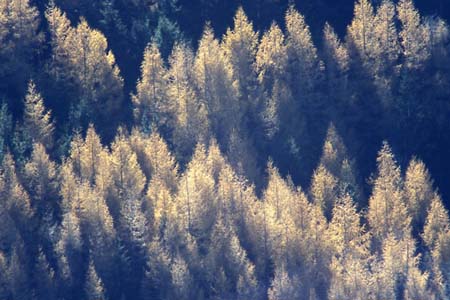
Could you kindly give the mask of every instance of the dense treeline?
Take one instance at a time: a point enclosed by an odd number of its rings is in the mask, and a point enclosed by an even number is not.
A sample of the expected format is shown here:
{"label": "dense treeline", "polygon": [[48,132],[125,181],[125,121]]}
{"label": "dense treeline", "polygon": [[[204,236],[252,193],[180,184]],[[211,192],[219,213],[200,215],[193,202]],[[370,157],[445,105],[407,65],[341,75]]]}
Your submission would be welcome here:
{"label": "dense treeline", "polygon": [[[411,0],[382,1],[375,7],[369,0],[358,0],[344,41],[340,39],[330,24],[324,26],[321,46],[317,49],[305,19],[293,6],[287,6],[283,24],[272,23],[266,31],[258,33],[242,8],[237,9],[232,26],[218,40],[211,24],[206,24],[195,50],[173,20],[179,9],[174,1],[63,1],[35,6],[28,0],[0,0],[0,89],[4,98],[0,108],[0,299],[432,299],[447,299],[450,294],[450,219],[443,202],[424,163],[414,153],[441,153],[436,147],[447,144],[450,80],[449,29],[444,19],[421,16]],[[130,96],[113,52],[103,32],[90,26],[87,20],[97,21],[96,28],[110,28],[112,44],[129,52],[131,62],[142,54],[132,51],[145,46],[141,73]],[[74,7],[86,17],[73,20]],[[376,170],[368,180],[365,175],[376,162]],[[390,145],[400,154],[396,160]]]}
{"label": "dense treeline", "polygon": [[[291,23],[281,20],[278,33],[275,26],[271,28],[268,12],[286,12],[288,4],[278,5],[268,1],[243,2],[244,7],[248,7],[259,28],[268,28],[267,33],[257,32],[249,18],[236,15],[236,25],[218,42],[223,56],[221,64],[232,88],[227,90],[228,98],[237,99],[241,116],[236,116],[239,125],[235,137],[246,141],[261,175],[268,158],[272,157],[283,174],[290,174],[296,184],[309,185],[310,175],[318,162],[321,144],[330,120],[334,123],[355,159],[360,162],[358,168],[362,177],[367,178],[375,170],[374,159],[383,139],[388,139],[396,152],[401,166],[405,168],[412,155],[418,155],[428,164],[445,195],[450,194],[446,181],[450,160],[446,159],[446,149],[450,146],[447,103],[449,87],[448,32],[446,22],[436,17],[421,17],[413,5],[394,5],[390,2],[381,2],[375,7],[368,2],[355,7],[355,17],[342,42],[329,24],[315,24],[313,36],[302,15],[300,24],[291,13]],[[203,15],[200,19],[212,18],[212,26],[219,22],[213,13],[219,7],[194,0],[190,6],[182,1],[80,1],[59,0],[56,4],[64,9],[48,10],[55,2],[38,1],[36,8],[26,1],[4,1],[2,31],[2,60],[0,92],[13,116],[13,126],[21,118],[28,82],[33,79],[58,124],[56,128],[57,148],[50,154],[56,158],[66,154],[74,128],[84,130],[92,121],[107,144],[112,142],[117,124],[126,124],[129,129],[135,126],[131,94],[137,94],[136,81],[143,76],[138,74],[145,47],[155,45],[161,57],[163,85],[169,87],[174,56],[181,47],[190,64],[199,66],[200,41],[207,37],[207,29],[199,41],[189,41],[198,35],[189,32],[197,14]],[[165,107],[167,125],[159,130],[181,162],[187,162],[190,152],[175,143],[175,115],[173,102],[178,102],[173,93],[159,98],[171,107]],[[186,82],[197,101],[207,105],[201,98],[200,72],[195,71]],[[211,133],[216,136],[223,152],[229,152],[227,144],[214,127]],[[242,39],[245,59],[238,59],[238,44]],[[281,56],[275,69],[266,61]],[[196,12],[187,23],[185,16],[192,10]],[[226,6],[228,11],[237,5],[231,0]],[[278,52],[271,48],[270,42],[280,46]],[[281,98],[290,98],[294,103],[283,102]],[[364,192],[368,197],[369,189],[364,185]],[[251,101],[253,106],[241,108]],[[181,30],[178,24],[189,25]],[[207,106],[208,120],[212,114]],[[313,37],[320,47],[314,46]],[[323,11],[312,14],[322,16]],[[277,124],[279,119],[288,120]],[[191,136],[190,143],[196,144]]]}
{"label": "dense treeline", "polygon": [[[384,144],[378,155],[378,169],[367,209],[360,212],[361,194],[352,161],[334,127],[329,128],[319,165],[307,190],[295,186],[289,178],[284,179],[270,161],[267,166],[268,184],[259,198],[247,180],[236,173],[221,152],[215,140],[197,144],[192,158],[184,172],[180,171],[165,142],[155,130],[150,135],[134,129],[130,134],[121,128],[110,148],[104,147],[94,128],[90,126],[84,137],[77,135],[71,142],[69,155],[60,165],[51,160],[44,145],[35,141],[30,158],[21,164],[15,163],[11,154],[5,154],[1,168],[1,208],[0,294],[3,299],[335,299],[448,299],[450,224],[448,214],[425,166],[419,159],[413,159],[404,174],[400,169],[388,144]],[[45,141],[44,132],[39,138]]]}

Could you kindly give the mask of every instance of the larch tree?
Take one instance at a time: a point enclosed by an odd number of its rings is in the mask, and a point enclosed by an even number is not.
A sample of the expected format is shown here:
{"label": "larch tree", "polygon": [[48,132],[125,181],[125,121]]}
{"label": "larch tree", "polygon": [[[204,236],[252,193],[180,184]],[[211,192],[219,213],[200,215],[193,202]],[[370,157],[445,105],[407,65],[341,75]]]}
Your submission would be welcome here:
{"label": "larch tree", "polygon": [[[153,173],[156,169],[153,164],[156,158],[157,154],[157,149],[154,153],[150,147],[149,140],[149,135],[134,127],[129,137],[127,137],[130,145],[132,149],[136,154],[137,160],[147,180],[148,180],[152,177]],[[159,137],[159,133],[154,127],[151,134]]]}
{"label": "larch tree", "polygon": [[354,17],[347,30],[347,42],[351,51],[357,56],[370,68],[372,61],[374,58],[374,22],[374,8],[369,0],[360,0],[355,3],[354,13]]}
{"label": "larch tree", "polygon": [[70,45],[74,33],[72,29],[71,24],[65,13],[51,2],[45,13],[45,15],[49,28],[49,32],[51,39],[50,44],[52,48],[52,56],[49,65],[50,69],[50,73],[54,79],[58,82],[66,80],[69,80],[70,75],[65,68],[69,68],[69,60],[68,60]]}
{"label": "larch tree", "polygon": [[121,220],[120,218],[122,229],[122,238],[127,242],[131,244],[130,248],[137,253],[132,253],[132,255],[143,253],[145,247],[150,241],[150,227],[146,218],[142,211],[141,207],[141,203],[136,200],[132,199],[126,199],[122,205],[121,212]]}
{"label": "larch tree", "polygon": [[383,243],[382,259],[381,266],[375,280],[377,284],[376,291],[379,297],[393,298],[398,297],[409,299],[430,299],[432,296],[427,286],[428,274],[421,271],[419,267],[421,257],[416,255],[415,240],[406,236],[399,239],[393,234],[389,233]]}
{"label": "larch tree", "polygon": [[256,272],[258,280],[263,283],[268,283],[270,279],[269,277],[273,270],[272,249],[272,236],[270,233],[271,226],[269,216],[269,214],[274,215],[273,210],[272,211],[264,201],[255,201],[250,207],[247,220],[248,224],[248,234],[249,254],[253,257],[255,257],[254,261],[256,268]]}
{"label": "larch tree", "polygon": [[342,256],[343,260],[349,257],[360,259],[368,258],[370,254],[370,242],[369,235],[361,224],[361,215],[357,211],[355,204],[349,195],[346,195],[339,199],[333,209],[333,216],[328,229],[332,243],[335,248],[335,252],[336,256]]}
{"label": "larch tree", "polygon": [[79,167],[78,174],[82,182],[85,182],[91,185],[95,185],[101,189],[107,188],[101,185],[107,185],[107,180],[102,180],[103,174],[108,167],[108,154],[106,150],[103,146],[100,137],[96,132],[92,124],[88,128],[85,138],[80,145],[73,144],[71,152],[74,168]]}
{"label": "larch tree", "polygon": [[317,90],[321,77],[321,62],[318,57],[317,50],[313,43],[309,27],[306,23],[304,17],[292,7],[287,12],[285,17],[287,33],[286,43],[288,58],[288,70],[290,77],[290,86],[293,92],[293,96],[301,102],[303,107],[308,107],[318,101],[317,94]]}
{"label": "larch tree", "polygon": [[77,126],[85,126],[92,121],[96,124],[113,131],[116,125],[112,120],[111,116],[117,116],[123,100],[123,80],[113,54],[108,49],[107,40],[102,33],[89,27],[86,20],[82,19],[76,28],[72,27],[65,14],[60,9],[53,5],[47,9],[46,16],[52,41],[52,56],[50,66],[50,74],[68,89],[69,103],[72,107],[70,117]]}
{"label": "larch tree", "polygon": [[[114,274],[110,267],[114,259],[113,256],[115,250],[113,242],[115,235],[111,217],[102,194],[98,188],[90,186],[89,182],[81,180],[73,171],[73,164],[70,162],[66,162],[62,165],[60,173],[61,181],[60,191],[62,199],[62,222],[58,234],[58,239],[55,244],[55,248],[57,255],[57,259],[61,280],[60,287],[74,295],[79,295],[80,291],[83,287],[83,275],[86,266],[83,261],[83,257],[86,253],[88,246],[92,252],[91,258],[95,260],[98,270],[104,274]],[[105,276],[105,281],[109,278]]]}
{"label": "larch tree", "polygon": [[265,226],[267,226],[267,236],[268,234],[270,256],[269,257],[275,265],[281,265],[290,259],[291,234],[293,229],[293,223],[288,213],[290,205],[295,202],[294,198],[296,196],[291,184],[283,179],[276,168],[269,162],[267,170],[268,176],[268,184],[266,189],[263,194],[262,200],[264,201],[263,211],[263,215]]}
{"label": "larch tree", "polygon": [[205,164],[208,153],[203,144],[198,144],[194,153],[194,155],[185,172],[180,178],[179,189],[177,196],[177,201],[185,230],[194,236],[199,240],[204,237],[209,235],[215,220],[217,206],[216,206],[215,183],[210,164]]}
{"label": "larch tree", "polygon": [[254,204],[256,200],[256,196],[254,193],[254,186],[249,185],[248,181],[243,177],[238,175],[230,165],[227,165],[221,170],[217,185],[217,193],[220,213],[225,219],[234,224],[234,228],[239,239],[248,250],[250,243],[251,245],[250,228],[250,219],[253,212]]}
{"label": "larch tree", "polygon": [[82,170],[81,159],[81,150],[83,146],[84,140],[80,133],[76,132],[70,142],[70,147],[67,161],[64,163],[68,165],[67,171],[68,170],[70,169],[70,172],[73,172],[77,179],[81,179]]}
{"label": "larch tree", "polygon": [[[320,222],[310,215],[310,206],[306,197],[302,192],[295,189],[290,179],[285,180],[281,178],[276,168],[269,163],[268,169],[269,177],[269,183],[263,194],[262,201],[252,202],[252,195],[248,195],[244,204],[248,212],[244,214],[245,218],[245,244],[249,249],[250,254],[257,257],[255,262],[258,278],[262,283],[269,284],[270,280],[267,276],[273,272],[273,268],[278,268],[285,265],[291,275],[308,276],[311,265],[308,265],[309,257],[314,256],[310,251],[313,247],[313,234],[309,231],[311,223]],[[308,292],[311,285],[303,286],[303,291]]]}
{"label": "larch tree", "polygon": [[369,200],[369,207],[367,215],[368,221],[373,237],[375,249],[379,249],[383,240],[391,233],[397,239],[407,238],[411,233],[411,218],[408,213],[404,198],[403,181],[401,174],[400,168],[397,164],[391,149],[385,141],[382,147],[378,154],[377,162],[378,170],[377,176],[374,180],[372,194]]}
{"label": "larch tree", "polygon": [[94,224],[94,220],[99,217],[102,212],[100,210],[100,202],[105,199],[99,199],[99,194],[86,183],[80,183],[75,186],[75,196],[77,216],[80,221],[80,228],[84,243],[89,244],[89,237],[93,234],[92,230],[100,224]]}
{"label": "larch tree", "polygon": [[30,202],[31,206],[35,212],[35,220],[37,227],[34,233],[42,243],[43,247],[48,248],[56,238],[54,230],[62,216],[60,206],[60,200],[58,188],[57,165],[49,157],[44,147],[38,143],[33,144],[33,151],[30,159],[26,163],[23,171],[24,185],[30,197]]}
{"label": "larch tree", "polygon": [[428,44],[429,46],[430,37],[429,33],[423,23],[421,17],[412,0],[402,0],[397,4],[398,17],[401,23],[400,39],[402,48],[403,50],[404,62],[407,68],[412,69],[417,69],[423,67],[425,61],[429,58],[430,54]]}
{"label": "larch tree", "polygon": [[375,58],[369,72],[372,76],[374,84],[382,105],[386,108],[391,109],[393,105],[392,99],[395,92],[395,85],[398,79],[399,71],[399,61],[401,50],[399,38],[396,26],[397,18],[395,4],[390,0],[384,0],[377,9],[374,19],[373,33],[374,43],[374,54]]}
{"label": "larch tree", "polygon": [[177,156],[182,159],[186,157],[189,157],[198,142],[203,139],[207,139],[209,134],[209,124],[208,113],[206,104],[197,95],[195,88],[195,79],[193,70],[194,66],[194,55],[191,49],[187,46],[183,44],[176,44],[169,59],[170,66],[169,71],[168,95],[170,102],[174,104],[173,129],[172,140],[176,147]]}
{"label": "larch tree", "polygon": [[[318,56],[317,49],[314,45],[309,27],[306,23],[305,19],[294,7],[290,7],[285,15],[286,32],[287,66],[286,73],[288,86],[291,91],[292,101],[288,102],[286,107],[282,108],[285,112],[282,117],[284,121],[284,130],[298,143],[300,148],[307,149],[311,149],[315,142],[319,142],[318,134],[308,134],[316,130],[323,130],[326,126],[324,119],[324,113],[327,107],[326,98],[321,94],[322,90],[323,70],[323,63]],[[309,152],[305,151],[301,154],[308,157],[304,160],[309,161]]]}
{"label": "larch tree", "polygon": [[265,32],[259,44],[256,59],[255,66],[258,72],[258,78],[260,83],[266,92],[267,91],[271,95],[273,87],[274,87],[276,80],[282,80],[287,66],[287,50],[284,35],[279,26],[273,23],[268,31]]}
{"label": "larch tree", "polygon": [[228,148],[226,152],[226,156],[229,162],[233,168],[239,175],[245,177],[251,182],[257,184],[259,181],[260,176],[260,172],[257,161],[259,159],[253,154],[256,153],[256,148],[253,144],[251,140],[248,136],[243,136],[244,133],[233,130],[231,134],[229,143]]}
{"label": "larch tree", "polygon": [[274,87],[272,97],[266,98],[260,117],[265,137],[269,140],[272,140],[280,130],[281,121],[282,117],[280,112],[281,108],[280,107],[282,103],[289,99],[290,95],[286,89],[281,88],[279,83],[277,81]]}
{"label": "larch tree", "polygon": [[218,40],[214,37],[214,33],[211,27],[207,25],[200,40],[194,63],[195,76],[196,82],[199,92],[198,96],[206,105],[212,130],[218,140],[225,145],[228,141],[227,139],[233,128],[237,128],[241,121],[241,113],[239,110],[239,105],[236,88],[233,84],[230,65],[226,59],[224,52],[220,45]]}
{"label": "larch tree", "polygon": [[359,201],[361,196],[361,189],[357,181],[357,177],[355,173],[355,163],[349,158],[346,146],[335,128],[334,124],[330,124],[327,133],[322,150],[322,155],[320,159],[320,164],[338,180],[338,191],[341,197],[342,196],[348,193],[355,201]]}
{"label": "larch tree", "polygon": [[394,68],[398,62],[401,51],[399,38],[396,26],[396,8],[391,0],[383,0],[381,4],[377,9],[374,19],[374,36],[378,60],[375,64],[374,73],[380,76],[385,76],[390,75],[386,72],[396,71]]}
{"label": "larch tree", "polygon": [[134,129],[129,139],[131,147],[137,155],[138,162],[146,176],[147,184],[147,188],[145,200],[142,208],[145,215],[152,228],[160,233],[162,238],[164,235],[164,229],[166,225],[168,214],[173,213],[174,206],[173,197],[178,187],[178,167],[175,159],[170,152],[167,145],[158,132],[154,131],[148,136]]}
{"label": "larch tree", "polygon": [[112,196],[108,205],[111,209],[111,213],[114,218],[118,218],[118,213],[122,206],[129,202],[137,202],[142,205],[146,180],[145,176],[138,162],[136,153],[133,151],[125,135],[122,130],[119,130],[118,134],[111,147],[111,172],[113,183],[113,191]]}
{"label": "larch tree", "polygon": [[357,212],[356,207],[352,199],[348,194],[340,198],[333,209],[333,217],[331,221],[327,232],[333,249],[333,260],[330,267],[332,273],[329,294],[331,299],[340,299],[344,298],[359,299],[364,299],[369,297],[371,291],[370,282],[371,276],[370,271],[370,237],[361,224],[361,215]]}
{"label": "larch tree", "polygon": [[[351,117],[347,118],[350,127],[357,126],[366,126],[366,122],[375,123],[379,122],[379,115],[381,107],[376,93],[377,91],[374,78],[377,78],[375,70],[375,64],[379,61],[378,56],[377,44],[375,37],[375,15],[374,8],[371,0],[360,0],[355,3],[354,16],[351,24],[347,27],[346,44],[350,57],[350,65],[348,87],[345,92],[345,102],[340,105],[343,114],[353,110],[359,112],[364,107],[369,106],[368,110],[375,113],[368,115]],[[384,79],[379,80],[384,83]]]}
{"label": "larch tree", "polygon": [[331,219],[331,215],[332,209],[339,196],[338,185],[338,180],[321,164],[315,171],[311,181],[310,194],[313,201],[323,212],[328,219]]}
{"label": "larch tree", "polygon": [[449,275],[450,270],[449,265],[450,260],[447,254],[450,248],[450,222],[448,212],[439,196],[437,194],[432,200],[425,223],[424,230],[422,234],[422,238],[428,250],[429,261],[427,263],[427,267],[430,272],[431,289],[440,297],[444,299],[450,290],[450,279]]}
{"label": "larch tree", "polygon": [[355,174],[356,174],[354,161],[350,161],[346,159],[342,163],[342,167],[340,173],[338,177],[340,181],[339,184],[340,194],[343,195],[348,194],[356,201],[358,206],[363,206],[362,201],[363,197],[362,196],[362,190],[359,179]]}
{"label": "larch tree", "polygon": [[[107,126],[113,131],[115,124],[111,124],[111,116],[115,116],[120,111],[123,95],[123,80],[120,75],[120,70],[116,64],[114,55],[108,48],[107,40],[101,32],[91,29],[83,18],[75,30],[76,39],[72,41],[73,45],[77,51],[72,48],[69,53],[69,58],[75,69],[76,81],[80,86],[81,108],[82,114],[92,114],[92,119],[97,124]],[[89,109],[85,111],[83,105],[87,105]]]}
{"label": "larch tree", "polygon": [[440,296],[444,298],[449,293],[450,289],[450,275],[449,277],[450,269],[450,259],[448,255],[450,248],[450,232],[447,228],[447,230],[440,233],[433,249],[431,253],[432,264],[431,268],[432,280],[432,286],[434,291]]}
{"label": "larch tree", "polygon": [[173,156],[166,141],[161,136],[158,131],[154,130],[149,136],[135,129],[134,129],[129,138],[130,146],[136,154],[138,162],[148,181],[151,178],[157,179],[164,183],[171,191],[175,191],[177,186],[178,174],[178,166],[176,160]]}
{"label": "larch tree", "polygon": [[254,272],[254,266],[248,259],[245,251],[241,246],[239,240],[230,223],[219,214],[212,230],[211,239],[209,247],[209,251],[205,261],[206,265],[207,278],[213,290],[213,294],[222,297],[226,295],[235,295],[239,294],[238,287],[240,282],[246,285],[247,292],[256,296],[256,292],[257,284]]}
{"label": "larch tree", "polygon": [[425,116],[428,112],[427,102],[429,97],[417,97],[418,93],[430,83],[422,79],[427,77],[431,54],[431,46],[430,33],[425,25],[421,16],[415,7],[412,0],[403,0],[398,2],[397,7],[398,18],[400,22],[401,28],[399,34],[402,51],[402,55],[398,90],[399,94],[398,100],[395,102],[394,111],[398,116],[393,124],[406,133],[402,135],[402,143],[404,148],[411,154],[416,151],[415,147],[417,136],[421,135],[422,129],[425,125]]}
{"label": "larch tree", "polygon": [[266,203],[274,208],[275,212],[275,217],[277,221],[283,218],[283,214],[287,213],[289,209],[289,203],[294,202],[289,198],[295,196],[292,190],[292,186],[289,186],[287,182],[281,177],[277,168],[273,166],[273,162],[269,162],[267,169],[268,177],[268,182],[266,190],[264,192],[263,199]]}
{"label": "larch tree", "polygon": [[165,234],[168,226],[170,226],[169,221],[176,213],[175,209],[174,192],[170,190],[162,180],[156,177],[151,179],[149,183],[146,197],[146,201],[144,209],[144,213],[146,214],[147,220],[151,223],[151,227],[155,229],[155,233],[159,234],[163,238],[165,238]]}
{"label": "larch tree", "polygon": [[162,131],[167,124],[173,109],[173,104],[169,102],[167,95],[168,84],[167,71],[156,43],[151,43],[146,47],[144,54],[144,59],[141,66],[141,76],[137,83],[136,90],[136,94],[132,96],[132,100],[134,107],[134,111],[135,123],[143,128],[143,130],[149,131],[153,123]]}
{"label": "larch tree", "polygon": [[438,239],[438,235],[449,230],[450,222],[448,212],[445,208],[443,203],[439,196],[436,195],[432,200],[429,210],[428,210],[423,233],[422,237],[425,243],[430,249],[434,248]]}
{"label": "larch tree", "polygon": [[[285,128],[286,124],[281,120],[291,120],[293,109],[294,111],[294,98],[292,97],[292,93],[289,87],[285,81],[280,79],[276,79],[271,90],[271,94],[267,94],[265,100],[262,104],[262,110],[260,116],[265,138],[269,140],[275,140]],[[300,132],[304,127],[304,119],[297,124]]]}
{"label": "larch tree", "polygon": [[331,275],[330,285],[328,293],[328,299],[338,300],[339,299],[358,299],[362,300],[367,298],[374,294],[372,286],[372,275],[369,271],[369,267],[365,261],[363,260],[348,258],[344,260],[334,257],[330,265]]}
{"label": "larch tree", "polygon": [[329,74],[336,76],[339,74],[345,74],[348,70],[349,66],[349,55],[348,50],[339,38],[334,29],[329,23],[326,23],[323,30],[324,49],[323,50],[325,58],[325,64]]}
{"label": "larch tree", "polygon": [[408,275],[406,283],[405,298],[410,299],[431,299],[437,296],[429,287],[429,273],[421,271],[419,263],[416,263],[413,267],[409,269]]}
{"label": "larch tree", "polygon": [[[254,68],[258,43],[258,32],[254,31],[253,25],[246,15],[242,7],[239,7],[234,18],[234,28],[228,29],[223,39],[223,47],[226,59],[229,60],[232,70],[232,77],[234,82],[238,87],[241,111],[242,109],[245,115],[255,111],[258,107],[258,92],[257,75]],[[251,115],[245,116],[251,119]]]}
{"label": "larch tree", "polygon": [[[268,31],[264,33],[259,44],[256,56],[255,67],[258,73],[258,80],[262,90],[263,95],[260,116],[263,134],[269,140],[273,140],[283,128],[281,120],[286,119],[291,121],[292,111],[296,111],[293,104],[293,99],[286,72],[288,60],[285,37],[279,26],[273,23]],[[302,120],[302,118],[297,119]]]}
{"label": "larch tree", "polygon": [[339,135],[335,126],[331,123],[328,128],[327,134],[323,146],[322,151],[322,155],[320,159],[320,163],[331,173],[335,176],[339,175],[341,171],[343,161],[348,158],[347,150],[342,139]]}
{"label": "larch tree", "polygon": [[26,181],[26,186],[31,198],[31,203],[40,218],[47,217],[52,219],[59,216],[60,210],[59,206],[57,172],[57,167],[55,163],[51,161],[43,145],[35,142],[30,160],[25,165],[24,170]]}
{"label": "larch tree", "polygon": [[76,187],[81,183],[75,172],[74,167],[71,161],[68,159],[62,162],[60,166],[58,174],[59,182],[59,193],[62,199],[61,208],[62,212],[65,213],[73,208],[79,209],[79,202],[75,201],[76,195]]}
{"label": "larch tree", "polygon": [[[68,187],[64,189],[63,203],[67,202],[66,198],[74,198],[80,200],[75,201],[77,208],[78,216],[82,222],[86,238],[94,251],[94,258],[98,253],[107,257],[115,250],[112,243],[115,237],[115,231],[113,227],[111,216],[111,208],[107,206],[106,200],[113,192],[113,180],[111,172],[109,153],[104,148],[101,143],[100,138],[96,133],[92,125],[87,130],[86,137],[84,140],[79,136],[74,139],[71,146],[70,157],[65,168],[64,173],[68,176],[75,176],[72,180],[65,178],[65,183]],[[99,271],[103,271],[102,264],[98,263]],[[86,196],[80,197],[81,192],[84,192]]]}
{"label": "larch tree", "polygon": [[433,187],[433,182],[429,173],[424,163],[417,159],[412,159],[410,162],[406,172],[404,186],[406,203],[413,222],[413,227],[421,230],[425,222],[427,212],[435,195]]}
{"label": "larch tree", "polygon": [[[156,232],[153,239],[158,239],[165,249],[173,254],[175,253],[180,255],[188,264],[190,269],[196,269],[200,268],[200,260],[198,244],[196,238],[192,235],[193,231],[191,231],[189,225],[192,220],[192,205],[193,203],[191,198],[180,196],[180,192],[173,196],[173,203],[170,198],[160,198],[155,200],[158,201],[154,204],[155,220],[155,225],[159,223],[160,227],[155,227]],[[186,189],[186,181],[182,182],[180,180],[180,188]],[[189,197],[189,185],[186,190]],[[157,215],[162,212],[161,216]],[[165,217],[168,219],[164,222]],[[163,192],[160,196],[164,196]],[[149,194],[151,191],[149,187]]]}
{"label": "larch tree", "polygon": [[[332,260],[332,248],[327,238],[327,230],[328,224],[321,208],[316,205],[309,203],[306,196],[300,188],[295,191],[292,187],[293,197],[285,197],[290,200],[287,205],[287,213],[283,220],[282,226],[277,226],[282,230],[276,233],[282,237],[277,239],[280,243],[274,245],[275,249],[283,250],[281,260],[277,260],[277,267],[281,267],[284,264],[291,276],[298,276],[301,278],[309,278],[308,282],[302,280],[301,292],[306,298],[311,297],[317,297],[322,298],[327,297],[331,276],[329,267]],[[268,230],[272,231],[276,228],[271,223]],[[270,241],[278,241],[273,236]],[[271,216],[267,212],[266,215]],[[289,185],[293,186],[291,182]]]}
{"label": "larch tree", "polygon": [[348,76],[350,61],[349,52],[344,43],[342,43],[331,24],[326,23],[323,30],[323,42],[322,55],[324,62],[325,70],[324,72],[326,80],[325,81],[328,85],[329,97],[331,97],[338,107],[348,101],[347,92],[346,90],[348,85]]}
{"label": "larch tree", "polygon": [[276,300],[293,299],[291,300],[301,299],[302,295],[300,289],[300,281],[298,277],[291,277],[283,266],[281,266],[275,270],[275,275],[273,279],[269,290],[268,291],[268,300]]}
{"label": "larch tree", "polygon": [[310,203],[308,198],[304,191],[299,187],[295,189],[295,197],[289,200],[294,201],[288,205],[289,209],[288,212],[294,223],[297,230],[298,236],[308,235],[308,230],[310,223],[310,215],[312,211],[314,204]]}
{"label": "larch tree", "polygon": [[102,276],[105,286],[113,293],[113,282],[115,279],[117,267],[113,262],[117,254],[116,237],[117,237],[112,218],[104,197],[101,191],[91,187],[86,183],[82,183],[79,187],[77,192],[80,198],[79,216],[82,236],[84,239],[84,245],[88,245],[91,252],[90,256],[96,266],[97,273]]}
{"label": "larch tree", "polygon": [[51,119],[51,111],[46,110],[42,96],[39,94],[33,81],[30,81],[28,85],[28,90],[25,98],[24,115],[23,120],[26,132],[31,140],[32,143],[40,143],[50,150],[53,146],[54,123]]}
{"label": "larch tree", "polygon": [[130,288],[129,291],[137,292],[143,275],[143,268],[145,261],[145,252],[147,247],[151,240],[151,231],[152,231],[142,209],[145,199],[145,190],[146,178],[139,165],[136,154],[132,149],[126,136],[122,129],[119,129],[117,136],[112,145],[111,162],[111,171],[113,181],[112,192],[108,200],[108,205],[110,209],[117,228],[118,237],[120,242],[120,256],[124,270],[121,275],[123,279]]}

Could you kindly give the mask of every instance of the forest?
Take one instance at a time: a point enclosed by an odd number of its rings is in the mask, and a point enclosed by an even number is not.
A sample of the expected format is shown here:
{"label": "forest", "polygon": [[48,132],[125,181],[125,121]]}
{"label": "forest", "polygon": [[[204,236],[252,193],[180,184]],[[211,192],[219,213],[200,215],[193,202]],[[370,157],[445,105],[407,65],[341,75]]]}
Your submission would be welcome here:
{"label": "forest", "polygon": [[450,4],[442,0],[360,0],[354,1],[216,0],[0,0],[0,300],[409,300],[450,300],[450,155],[450,26]]}

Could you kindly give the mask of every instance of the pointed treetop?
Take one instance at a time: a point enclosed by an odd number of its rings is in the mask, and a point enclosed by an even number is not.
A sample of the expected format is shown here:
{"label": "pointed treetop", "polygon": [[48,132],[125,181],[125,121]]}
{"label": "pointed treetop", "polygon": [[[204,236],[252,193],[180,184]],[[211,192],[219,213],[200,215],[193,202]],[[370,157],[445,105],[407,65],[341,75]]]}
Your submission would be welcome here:
{"label": "pointed treetop", "polygon": [[272,23],[270,29],[264,33],[258,48],[256,59],[256,67],[259,73],[259,79],[262,84],[271,86],[276,77],[281,76],[285,68],[287,61],[287,51],[285,43],[285,38],[283,33],[279,26],[275,23]]}
{"label": "pointed treetop", "polygon": [[438,195],[435,195],[431,203],[427,216],[422,237],[429,249],[433,249],[436,245],[439,235],[442,233],[448,232],[450,229],[450,223],[448,211],[445,208],[441,199]]}
{"label": "pointed treetop", "polygon": [[410,162],[405,175],[405,182],[404,184],[406,201],[415,226],[422,227],[426,218],[426,214],[432,201],[435,196],[435,193],[433,187],[433,181],[424,163],[416,158],[413,158]]}
{"label": "pointed treetop", "polygon": [[333,174],[336,176],[339,175],[342,165],[343,161],[347,159],[348,160],[347,154],[347,150],[333,123],[331,123],[328,128],[326,138],[323,146],[322,155],[320,162],[326,168]]}
{"label": "pointed treetop", "polygon": [[54,125],[51,119],[51,111],[47,111],[45,108],[43,99],[39,92],[37,91],[36,86],[33,81],[30,81],[28,85],[28,91],[25,99],[24,122],[25,128],[33,142],[41,143],[47,147],[47,150],[53,146],[53,141]]}
{"label": "pointed treetop", "polygon": [[348,50],[345,46],[340,40],[332,26],[327,22],[324,27],[323,33],[324,39],[325,61],[327,63],[326,67],[334,71],[330,65],[330,64],[334,64],[338,67],[336,71],[343,72],[347,72],[349,67],[349,59],[350,61]]}
{"label": "pointed treetop", "polygon": [[347,38],[349,43],[363,58],[365,60],[373,56],[373,40],[373,28],[374,8],[369,0],[359,0],[355,3],[354,14],[353,22],[349,25]]}
{"label": "pointed treetop", "polygon": [[[248,18],[243,9],[241,5],[236,12],[234,19],[234,25],[233,29],[229,29],[224,37],[224,44],[227,45],[228,50],[241,46],[237,44],[239,42],[244,43],[246,49],[250,52],[249,54],[255,55],[257,46],[258,38],[258,33],[254,31],[253,24]],[[235,55],[239,55],[239,53],[229,53]]]}
{"label": "pointed treetop", "polygon": [[402,26],[400,33],[400,39],[406,61],[406,68],[420,68],[430,55],[429,47],[430,33],[424,25],[421,17],[412,0],[400,0],[397,6],[398,17]]}

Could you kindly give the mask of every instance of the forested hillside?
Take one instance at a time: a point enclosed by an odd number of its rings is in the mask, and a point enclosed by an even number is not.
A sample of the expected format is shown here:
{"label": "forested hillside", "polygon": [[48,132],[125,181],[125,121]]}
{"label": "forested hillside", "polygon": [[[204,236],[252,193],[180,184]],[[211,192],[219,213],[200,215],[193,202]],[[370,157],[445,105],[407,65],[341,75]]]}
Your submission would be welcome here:
{"label": "forested hillside", "polygon": [[444,1],[379,1],[359,0],[352,6],[336,1],[296,1],[74,0],[0,0],[0,300],[23,300],[259,299],[266,300],[391,299],[450,299],[450,221],[447,209],[450,193],[450,58],[449,5]]}

